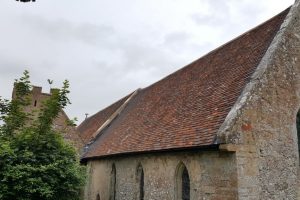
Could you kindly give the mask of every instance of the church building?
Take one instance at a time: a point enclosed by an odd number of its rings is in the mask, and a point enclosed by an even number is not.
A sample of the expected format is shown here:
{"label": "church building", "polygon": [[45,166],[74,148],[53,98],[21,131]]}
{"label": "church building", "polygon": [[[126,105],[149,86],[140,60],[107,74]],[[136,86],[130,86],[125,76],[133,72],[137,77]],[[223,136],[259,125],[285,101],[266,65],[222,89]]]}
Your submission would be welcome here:
{"label": "church building", "polygon": [[85,200],[236,200],[297,199],[300,189],[298,139],[296,121],[300,105],[300,0],[296,0],[292,6],[272,18],[159,81],[145,88],[137,90],[88,118],[79,125],[77,130],[86,145],[81,159],[82,163],[87,165],[88,179],[85,191]]}

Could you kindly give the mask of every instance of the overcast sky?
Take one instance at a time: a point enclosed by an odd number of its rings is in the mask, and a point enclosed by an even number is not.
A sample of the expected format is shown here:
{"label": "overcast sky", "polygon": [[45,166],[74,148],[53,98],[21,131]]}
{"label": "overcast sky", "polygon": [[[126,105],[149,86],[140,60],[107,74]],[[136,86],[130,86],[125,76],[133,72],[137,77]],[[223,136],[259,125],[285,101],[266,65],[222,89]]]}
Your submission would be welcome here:
{"label": "overcast sky", "polygon": [[54,80],[54,87],[61,87],[64,79],[69,79],[71,86],[70,98],[73,103],[65,110],[71,118],[78,117],[79,122],[83,120],[86,113],[93,114],[138,88],[145,87],[155,82],[186,65],[217,47],[265,21],[294,3],[295,0],[178,0],[38,0],[34,3],[22,3],[12,0],[0,0],[0,96],[10,98],[14,79],[20,77],[25,69],[29,70],[32,84],[43,87],[43,92],[49,92],[48,78]]}

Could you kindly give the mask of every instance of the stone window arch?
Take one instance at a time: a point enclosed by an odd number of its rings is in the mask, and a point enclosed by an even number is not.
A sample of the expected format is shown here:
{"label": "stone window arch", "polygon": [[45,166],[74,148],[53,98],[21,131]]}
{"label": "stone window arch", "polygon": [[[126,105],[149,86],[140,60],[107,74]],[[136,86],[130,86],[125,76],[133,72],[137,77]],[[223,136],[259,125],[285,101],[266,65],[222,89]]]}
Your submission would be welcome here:
{"label": "stone window arch", "polygon": [[144,171],[142,166],[140,162],[137,167],[136,173],[137,187],[138,185],[137,199],[140,200],[144,200]]}
{"label": "stone window arch", "polygon": [[114,163],[113,162],[111,171],[110,184],[110,193],[109,200],[115,200],[116,196],[116,167]]}
{"label": "stone window arch", "polygon": [[180,162],[177,167],[176,169],[175,176],[175,199],[178,200],[190,200],[190,180],[188,170],[186,166],[185,166],[183,162]]}

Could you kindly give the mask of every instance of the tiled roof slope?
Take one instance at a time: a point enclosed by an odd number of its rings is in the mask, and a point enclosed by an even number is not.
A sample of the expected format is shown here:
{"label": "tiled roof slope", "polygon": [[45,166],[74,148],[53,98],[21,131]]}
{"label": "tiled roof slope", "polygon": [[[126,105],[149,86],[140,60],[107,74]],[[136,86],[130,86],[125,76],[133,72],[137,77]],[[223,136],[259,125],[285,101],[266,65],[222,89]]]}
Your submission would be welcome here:
{"label": "tiled roof slope", "polygon": [[281,25],[289,10],[288,9],[259,26],[255,28],[197,60],[187,66],[152,85],[140,91],[130,102],[122,112],[90,147],[87,152],[82,156],[83,160],[92,158],[118,154],[156,151],[185,148],[192,148],[214,144],[217,131],[223,122],[247,83],[266,51]]}
{"label": "tiled roof slope", "polygon": [[80,136],[86,145],[90,141],[92,137],[92,136],[98,129],[102,124],[104,124],[107,119],[124,103],[130,95],[127,96],[123,98],[111,105],[95,114],[89,117],[82,122],[77,128],[77,130],[80,134]]}

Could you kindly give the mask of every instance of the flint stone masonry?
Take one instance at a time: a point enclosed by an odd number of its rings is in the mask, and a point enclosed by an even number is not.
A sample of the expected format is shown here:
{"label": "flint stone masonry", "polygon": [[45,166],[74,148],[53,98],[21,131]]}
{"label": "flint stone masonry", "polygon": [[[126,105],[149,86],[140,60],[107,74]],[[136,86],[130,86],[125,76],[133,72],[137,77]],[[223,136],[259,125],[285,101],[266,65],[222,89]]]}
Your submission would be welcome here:
{"label": "flint stone masonry", "polygon": [[[258,67],[251,80],[244,90],[236,104],[227,117],[218,134],[218,141],[221,143],[230,143],[238,145],[236,146],[250,145],[256,148],[251,154],[237,151],[236,155],[238,174],[238,183],[239,199],[296,199],[299,188],[296,183],[299,178],[298,170],[299,166],[296,125],[296,117],[300,104],[300,65],[299,61],[300,57],[300,6],[298,0],[292,8]],[[252,173],[248,173],[245,169],[246,164],[251,166]],[[248,195],[253,193],[253,197]]]}
{"label": "flint stone masonry", "polygon": [[[186,149],[191,142],[185,131],[179,132],[185,140],[177,139],[180,143],[181,151],[177,148],[173,152],[169,149],[147,149],[143,146],[141,151],[129,151],[152,136],[150,143],[160,135],[161,142],[171,138],[173,131],[178,126],[183,126],[185,118],[166,132],[171,137],[163,137],[167,134],[145,134],[143,140],[135,139],[141,143],[131,143],[123,148],[128,150],[111,152],[111,147],[117,139],[121,139],[121,146],[126,138],[111,138],[110,143],[103,145],[102,141],[110,137],[109,131],[100,136],[90,150],[96,154],[87,154],[82,161],[88,164],[89,181],[86,188],[85,200],[94,200],[99,193],[102,200],[109,200],[110,186],[110,175],[112,164],[116,166],[116,200],[138,199],[137,167],[141,164],[144,171],[144,184],[145,194],[144,199],[162,200],[178,200],[176,186],[176,169],[179,163],[183,162],[189,172],[190,182],[190,200],[236,200],[293,200],[300,199],[299,155],[296,122],[296,116],[300,106],[300,1],[297,0],[291,8],[283,12],[267,24],[263,30],[259,28],[254,29],[264,33],[268,30],[273,30],[272,40],[267,45],[263,54],[257,59],[252,73],[247,77],[247,81],[236,97],[225,116],[216,130],[213,142],[207,145],[214,146],[214,150]],[[210,134],[209,129],[204,133],[197,133],[203,138]],[[277,22],[277,29],[272,29],[271,22]],[[118,133],[118,137],[131,128],[125,130],[121,129]],[[282,16],[283,23],[278,21],[278,16]],[[112,122],[111,126],[118,125],[116,121]],[[201,148],[207,143],[199,143]],[[144,129],[138,129],[140,135]],[[214,114],[218,114],[218,109],[215,109]],[[196,116],[193,121],[200,120]],[[250,40],[254,43],[259,40]],[[232,88],[228,87],[225,93]],[[133,136],[128,133],[127,137]],[[244,78],[241,77],[234,82]],[[192,127],[187,126],[185,130]],[[260,44],[265,41],[259,41]]]}
{"label": "flint stone masonry", "polygon": [[116,199],[121,200],[133,200],[137,199],[139,193],[138,189],[139,183],[137,179],[137,168],[140,163],[144,171],[144,188],[145,192],[144,199],[151,200],[156,200],[160,199],[167,200],[173,200],[175,197],[175,171],[180,162],[183,162],[188,171],[190,179],[190,199],[205,200],[232,200],[237,199],[237,184],[236,163],[234,153],[228,152],[208,151],[210,152],[196,152],[166,153],[139,155],[128,157],[119,157],[96,160],[92,160],[88,162],[89,180],[85,199],[94,200],[99,193],[101,198],[109,200],[109,189],[110,176],[113,163],[116,165]]}

